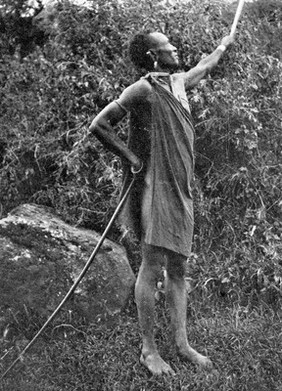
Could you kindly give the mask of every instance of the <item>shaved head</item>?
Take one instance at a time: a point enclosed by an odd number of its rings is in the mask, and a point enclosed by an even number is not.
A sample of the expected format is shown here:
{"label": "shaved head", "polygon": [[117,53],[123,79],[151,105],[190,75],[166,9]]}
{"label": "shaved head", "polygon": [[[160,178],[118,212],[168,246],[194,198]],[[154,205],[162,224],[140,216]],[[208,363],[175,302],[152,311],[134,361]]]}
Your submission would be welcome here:
{"label": "shaved head", "polygon": [[171,45],[167,36],[162,33],[153,31],[148,31],[146,32],[137,33],[130,42],[129,51],[130,56],[131,60],[137,68],[142,69],[142,68],[148,71],[154,70],[154,63],[158,59],[160,64],[169,67],[174,68],[178,66],[178,59],[175,46]]}

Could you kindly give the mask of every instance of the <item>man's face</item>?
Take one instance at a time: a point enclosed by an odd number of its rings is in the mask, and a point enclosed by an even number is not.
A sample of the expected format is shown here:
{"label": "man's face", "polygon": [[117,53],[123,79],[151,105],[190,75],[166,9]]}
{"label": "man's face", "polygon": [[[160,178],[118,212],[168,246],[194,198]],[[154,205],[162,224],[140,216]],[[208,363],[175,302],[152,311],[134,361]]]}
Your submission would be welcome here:
{"label": "man's face", "polygon": [[153,49],[154,53],[156,53],[158,63],[160,67],[167,68],[177,68],[179,64],[179,60],[176,47],[172,45],[169,41],[169,40],[165,35],[161,33],[155,32],[156,33],[151,33],[151,36],[153,40]]}

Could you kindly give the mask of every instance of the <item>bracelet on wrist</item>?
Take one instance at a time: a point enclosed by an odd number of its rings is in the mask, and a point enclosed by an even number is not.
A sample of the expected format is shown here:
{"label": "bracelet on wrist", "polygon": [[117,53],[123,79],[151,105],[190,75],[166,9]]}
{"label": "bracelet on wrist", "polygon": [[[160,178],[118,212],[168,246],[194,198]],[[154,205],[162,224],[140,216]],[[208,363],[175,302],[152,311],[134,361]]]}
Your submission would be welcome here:
{"label": "bracelet on wrist", "polygon": [[134,166],[131,166],[131,170],[132,174],[136,175],[137,174],[138,174],[142,171],[143,167],[143,163],[142,161],[139,168],[135,168]]}
{"label": "bracelet on wrist", "polygon": [[223,53],[226,49],[226,46],[222,44],[218,46],[217,49],[220,49]]}

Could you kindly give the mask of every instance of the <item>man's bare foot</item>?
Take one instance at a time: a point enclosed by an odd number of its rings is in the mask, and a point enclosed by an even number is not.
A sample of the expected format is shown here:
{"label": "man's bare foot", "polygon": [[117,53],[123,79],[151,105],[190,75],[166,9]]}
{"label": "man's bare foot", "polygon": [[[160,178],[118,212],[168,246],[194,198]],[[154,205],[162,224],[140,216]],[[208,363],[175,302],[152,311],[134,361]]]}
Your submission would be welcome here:
{"label": "man's bare foot", "polygon": [[211,360],[207,357],[199,353],[195,350],[189,346],[182,349],[178,349],[178,353],[181,358],[189,361],[196,365],[202,369],[209,371],[209,372],[213,370],[213,365]]}
{"label": "man's bare foot", "polygon": [[154,375],[160,375],[164,374],[171,375],[175,375],[175,373],[172,369],[160,356],[157,352],[155,353],[150,353],[146,355],[142,353],[140,358],[140,362]]}

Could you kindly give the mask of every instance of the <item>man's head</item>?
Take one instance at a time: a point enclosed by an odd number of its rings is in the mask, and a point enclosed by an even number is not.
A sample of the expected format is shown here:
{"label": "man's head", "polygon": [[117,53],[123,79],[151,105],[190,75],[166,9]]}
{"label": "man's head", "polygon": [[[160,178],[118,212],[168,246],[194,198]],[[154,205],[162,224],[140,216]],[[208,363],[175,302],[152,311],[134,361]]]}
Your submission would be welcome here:
{"label": "man's head", "polygon": [[139,33],[134,36],[130,43],[129,51],[130,57],[135,66],[139,68],[145,68],[147,71],[158,70],[168,71],[177,68],[179,64],[177,53],[177,49],[170,43],[168,38],[164,34],[157,32],[151,32]]}

